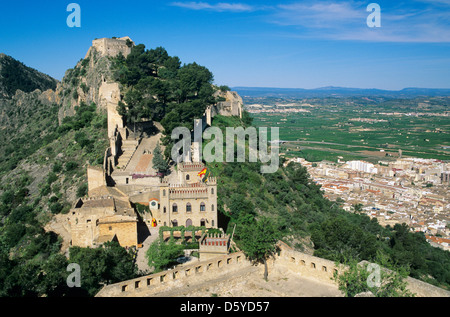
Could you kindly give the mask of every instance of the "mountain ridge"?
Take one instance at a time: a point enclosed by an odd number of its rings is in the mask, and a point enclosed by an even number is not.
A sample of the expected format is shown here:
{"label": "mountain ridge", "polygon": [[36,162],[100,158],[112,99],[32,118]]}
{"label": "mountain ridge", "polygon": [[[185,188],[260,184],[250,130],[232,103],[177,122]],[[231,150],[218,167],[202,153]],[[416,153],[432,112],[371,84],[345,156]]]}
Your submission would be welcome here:
{"label": "mountain ridge", "polygon": [[51,89],[55,91],[58,81],[50,76],[30,67],[10,56],[0,52],[0,98],[5,99],[11,98],[15,95],[17,90],[20,90],[27,93],[31,92],[37,89],[44,91]]}
{"label": "mountain ridge", "polygon": [[243,96],[254,97],[281,97],[300,98],[323,97],[360,97],[364,96],[371,97],[376,96],[380,97],[411,98],[422,96],[450,96],[450,88],[430,88],[408,87],[398,90],[389,90],[374,88],[358,88],[346,87],[328,86],[310,89],[300,88],[289,88],[267,87],[253,87],[237,86],[231,88]]}

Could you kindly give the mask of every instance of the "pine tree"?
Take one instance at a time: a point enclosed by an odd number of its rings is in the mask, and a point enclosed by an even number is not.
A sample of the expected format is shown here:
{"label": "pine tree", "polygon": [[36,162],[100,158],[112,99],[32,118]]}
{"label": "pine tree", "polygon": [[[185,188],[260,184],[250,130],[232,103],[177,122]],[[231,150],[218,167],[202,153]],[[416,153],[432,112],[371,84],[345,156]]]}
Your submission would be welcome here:
{"label": "pine tree", "polygon": [[153,155],[153,159],[152,164],[153,162],[153,168],[159,172],[159,173],[163,173],[167,171],[168,169],[168,164],[166,160],[165,160],[160,147],[160,144],[158,143],[155,148],[154,151]]}

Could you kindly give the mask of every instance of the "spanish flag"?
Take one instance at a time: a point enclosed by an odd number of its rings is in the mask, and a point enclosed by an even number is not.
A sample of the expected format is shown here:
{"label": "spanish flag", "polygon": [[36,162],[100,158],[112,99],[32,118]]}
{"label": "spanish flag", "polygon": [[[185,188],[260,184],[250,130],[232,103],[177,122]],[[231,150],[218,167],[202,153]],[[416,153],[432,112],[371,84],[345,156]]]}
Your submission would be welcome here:
{"label": "spanish flag", "polygon": [[200,177],[206,174],[207,168],[205,168],[201,170],[198,174],[199,178]]}
{"label": "spanish flag", "polygon": [[154,218],[153,217],[151,225],[152,227],[156,227],[157,225],[156,219]]}

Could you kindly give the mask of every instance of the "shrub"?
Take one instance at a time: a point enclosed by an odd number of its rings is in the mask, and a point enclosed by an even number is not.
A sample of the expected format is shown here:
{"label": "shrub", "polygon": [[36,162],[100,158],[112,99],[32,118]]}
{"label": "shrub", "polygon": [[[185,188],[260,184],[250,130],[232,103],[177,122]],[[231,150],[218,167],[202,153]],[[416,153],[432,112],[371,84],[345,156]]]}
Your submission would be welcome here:
{"label": "shrub", "polygon": [[57,202],[53,203],[51,203],[49,207],[51,212],[54,214],[56,214],[60,213],[63,208],[63,205],[61,203]]}
{"label": "shrub", "polygon": [[83,197],[87,195],[88,191],[88,184],[84,183],[78,187],[77,192],[77,197]]}
{"label": "shrub", "polygon": [[65,166],[66,171],[69,172],[74,170],[78,167],[78,163],[74,161],[70,161],[66,163]]}

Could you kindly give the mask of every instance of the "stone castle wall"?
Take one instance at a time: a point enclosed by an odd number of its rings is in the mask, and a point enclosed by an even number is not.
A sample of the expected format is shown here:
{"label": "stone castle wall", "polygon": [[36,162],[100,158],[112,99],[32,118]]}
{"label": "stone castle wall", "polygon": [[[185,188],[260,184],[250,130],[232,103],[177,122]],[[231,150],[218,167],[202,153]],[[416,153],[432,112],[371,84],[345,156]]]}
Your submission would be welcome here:
{"label": "stone castle wall", "polygon": [[92,166],[88,166],[87,169],[88,189],[88,193],[92,191],[94,189],[106,184],[105,173],[103,169],[103,168],[96,167]]}
{"label": "stone castle wall", "polygon": [[[348,268],[344,266],[337,267],[333,261],[328,260],[306,254],[301,252],[295,251],[282,242],[278,244],[281,250],[280,256],[277,256],[272,266],[272,269],[279,268],[287,269],[293,272],[319,280],[325,283],[335,284],[333,278],[334,272],[340,273]],[[450,292],[435,286],[410,277],[407,277],[407,289],[413,293],[418,297],[450,297]]]}
{"label": "stone castle wall", "polygon": [[[122,38],[105,38],[97,39],[93,40],[92,45],[102,56],[109,56],[114,57],[121,53],[126,57],[131,53],[131,48],[135,43],[128,37],[124,37]],[[131,41],[131,46],[127,46],[127,40]]]}
{"label": "stone castle wall", "polygon": [[208,260],[177,267],[173,269],[118,283],[105,286],[95,297],[128,297],[153,296],[159,293],[177,289],[187,284],[194,284],[199,281],[204,282],[216,278],[225,274],[235,272],[252,265],[249,261],[245,259],[245,255],[241,252],[238,252]]}
{"label": "stone castle wall", "polygon": [[[173,291],[187,284],[193,285],[193,291],[195,291],[195,283],[202,283],[214,280],[219,277],[224,277],[230,273],[247,268],[254,265],[246,259],[243,251],[222,256],[215,257],[188,265],[176,267],[173,269],[135,279],[105,286],[96,296],[99,297],[132,296],[155,296],[163,292]],[[335,262],[296,251],[280,241],[278,244],[281,253],[269,262],[269,274],[275,270],[282,272],[289,271],[300,276],[308,277],[326,284],[336,286],[333,276],[335,272],[340,273],[347,268],[343,266],[336,267]],[[450,292],[412,278],[407,278],[408,289],[419,297],[450,297]],[[260,269],[263,270],[262,264]]]}
{"label": "stone castle wall", "polygon": [[99,232],[99,236],[103,236],[105,237],[112,236],[116,236],[119,243],[122,247],[126,247],[137,246],[138,242],[137,239],[138,235],[137,230],[137,221],[129,221],[127,222],[100,222],[98,226]]}

